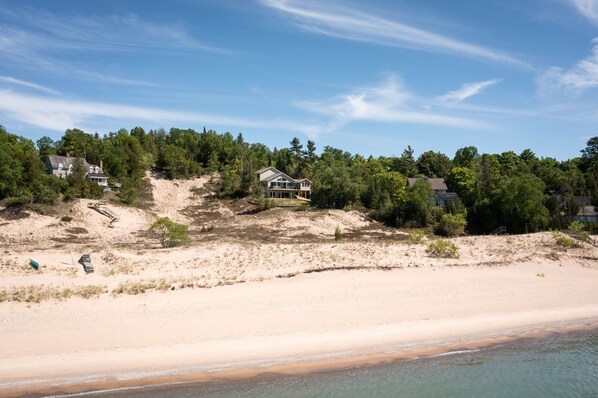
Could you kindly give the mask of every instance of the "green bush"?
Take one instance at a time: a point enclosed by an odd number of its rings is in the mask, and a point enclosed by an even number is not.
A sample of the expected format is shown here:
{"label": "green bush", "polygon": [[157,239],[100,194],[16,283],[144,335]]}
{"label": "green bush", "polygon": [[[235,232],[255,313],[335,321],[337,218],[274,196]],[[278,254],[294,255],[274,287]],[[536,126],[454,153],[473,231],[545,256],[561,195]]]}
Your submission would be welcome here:
{"label": "green bush", "polygon": [[553,236],[555,240],[556,245],[562,248],[567,249],[573,246],[575,241],[571,238],[557,231],[553,231]]}
{"label": "green bush", "polygon": [[442,216],[438,224],[437,229],[438,233],[442,235],[451,237],[461,235],[464,233],[464,229],[467,223],[464,216],[461,214],[453,214],[447,213]]}
{"label": "green bush", "polygon": [[122,191],[120,195],[122,202],[128,205],[130,205],[134,204],[137,200],[138,194],[137,196],[137,191],[135,188],[131,187]]}
{"label": "green bush", "polygon": [[411,244],[418,244],[422,243],[423,239],[425,238],[425,234],[423,230],[417,229],[413,230],[412,229],[409,233],[408,242]]}
{"label": "green bush", "polygon": [[72,221],[72,217],[71,217],[67,215],[66,215],[61,218],[62,223],[63,222],[68,222]]}
{"label": "green bush", "polygon": [[434,257],[449,258],[459,258],[459,251],[457,246],[453,243],[449,241],[441,239],[433,242],[428,245],[427,251],[430,255]]}
{"label": "green bush", "polygon": [[79,197],[79,190],[76,188],[72,186],[68,188],[67,188],[64,194],[63,199],[65,202],[74,200],[75,199]]}
{"label": "green bush", "polygon": [[257,204],[260,208],[262,210],[267,210],[271,209],[275,207],[275,202],[274,200],[269,198],[264,198],[263,196],[257,199]]}
{"label": "green bush", "polygon": [[573,221],[569,224],[569,228],[572,232],[579,233],[585,230],[585,227],[583,223],[579,221]]}
{"label": "green bush", "polygon": [[580,241],[588,243],[590,239],[590,235],[589,232],[585,230],[585,224],[579,221],[574,221],[569,224],[569,230],[571,230],[577,237]]}
{"label": "green bush", "polygon": [[162,247],[171,247],[184,244],[188,242],[188,226],[174,222],[167,217],[160,218],[150,226],[149,231],[154,234],[159,241]]}

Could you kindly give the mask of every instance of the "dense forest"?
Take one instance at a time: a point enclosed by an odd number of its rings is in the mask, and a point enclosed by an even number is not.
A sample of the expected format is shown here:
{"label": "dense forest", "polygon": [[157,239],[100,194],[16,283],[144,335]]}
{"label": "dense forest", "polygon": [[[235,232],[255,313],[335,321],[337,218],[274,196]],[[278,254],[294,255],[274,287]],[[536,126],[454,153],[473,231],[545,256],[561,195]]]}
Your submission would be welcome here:
{"label": "dense forest", "polygon": [[[10,133],[0,125],[0,198],[9,207],[40,203],[49,205],[78,198],[99,198],[104,194],[100,186],[85,179],[85,169],[76,170],[68,179],[61,179],[45,173],[44,159],[51,154],[85,157],[90,164],[98,164],[102,160],[111,185],[123,203],[134,205],[144,180],[146,170],[153,168],[163,171],[170,179],[187,178],[213,172],[221,173],[219,195],[224,198],[262,197],[262,189],[256,178],[255,170],[270,165],[294,177],[309,178],[313,183],[311,206],[322,208],[357,209],[366,211],[374,218],[393,226],[420,227],[441,226],[449,222],[465,225],[470,233],[486,233],[505,225],[510,233],[521,233],[563,227],[563,215],[572,215],[579,212],[575,197],[591,197],[595,206],[598,198],[598,137],[591,138],[578,157],[564,161],[538,157],[528,148],[521,153],[481,154],[472,146],[459,149],[452,158],[439,152],[427,151],[416,158],[410,145],[399,156],[368,158],[328,146],[318,152],[314,141],[307,141],[304,145],[295,137],[287,148],[271,149],[260,143],[247,143],[241,134],[235,137],[229,133],[219,134],[213,131],[171,128],[168,132],[162,129],[146,131],[138,126],[129,131],[124,129],[101,136],[76,129],[68,129],[58,142],[44,136],[36,142]],[[422,178],[413,186],[407,187],[407,178],[416,176],[444,177],[450,191],[458,193],[459,201],[447,209],[433,207],[429,184]]]}

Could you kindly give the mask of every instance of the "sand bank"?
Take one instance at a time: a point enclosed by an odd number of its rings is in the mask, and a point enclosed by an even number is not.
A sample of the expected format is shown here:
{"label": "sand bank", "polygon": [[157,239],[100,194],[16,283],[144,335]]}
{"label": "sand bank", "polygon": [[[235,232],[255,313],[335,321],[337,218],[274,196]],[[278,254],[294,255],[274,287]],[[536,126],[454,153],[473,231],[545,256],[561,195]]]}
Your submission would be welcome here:
{"label": "sand bank", "polygon": [[392,358],[425,355],[488,343],[528,333],[592,324],[598,321],[598,270],[594,267],[529,262],[503,267],[474,267],[412,268],[391,270],[341,271],[306,274],[286,279],[277,279],[218,287],[112,298],[106,295],[94,300],[73,299],[66,302],[45,302],[40,304],[6,303],[0,305],[0,397],[25,392],[75,391],[178,380],[203,380],[212,378],[252,376],[264,372],[298,372],[387,360]]}

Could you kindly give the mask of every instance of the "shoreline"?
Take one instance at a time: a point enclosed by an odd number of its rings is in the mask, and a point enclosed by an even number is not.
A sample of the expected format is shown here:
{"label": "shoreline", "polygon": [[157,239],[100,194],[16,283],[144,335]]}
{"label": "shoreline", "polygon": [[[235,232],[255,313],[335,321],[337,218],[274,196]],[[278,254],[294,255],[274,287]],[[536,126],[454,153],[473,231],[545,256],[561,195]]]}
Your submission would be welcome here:
{"label": "shoreline", "polygon": [[78,297],[62,302],[43,302],[39,304],[7,303],[0,305],[0,326],[4,334],[0,352],[0,397],[68,393],[198,381],[247,379],[275,374],[302,374],[435,355],[496,345],[523,338],[598,326],[598,281],[595,268],[582,265],[529,261],[502,267],[416,267],[392,270],[346,271],[300,274],[293,278],[273,279],[199,290],[189,289],[86,300]]}
{"label": "shoreline", "polygon": [[[598,318],[565,322],[556,322],[549,325],[537,326],[521,330],[515,335],[512,330],[489,337],[474,338],[470,340],[446,342],[438,345],[430,345],[425,341],[416,347],[390,352],[374,352],[349,356],[339,356],[325,359],[288,362],[257,367],[245,367],[223,370],[196,372],[190,371],[185,368],[163,369],[158,376],[144,376],[119,380],[113,377],[104,378],[100,380],[86,383],[79,381],[63,384],[53,387],[41,387],[33,389],[18,388],[0,391],[0,397],[38,397],[42,396],[61,397],[100,394],[131,390],[138,391],[149,389],[189,384],[229,382],[261,382],[275,380],[282,377],[304,375],[322,372],[340,371],[363,366],[381,366],[399,361],[408,361],[432,358],[449,355],[458,355],[467,352],[490,349],[505,345],[513,344],[530,339],[546,339],[581,332],[598,330]],[[90,379],[98,376],[88,375]]]}
{"label": "shoreline", "polygon": [[37,386],[19,387],[0,390],[0,397],[66,397],[90,394],[101,394],[126,390],[140,390],[181,385],[203,383],[269,381],[288,376],[297,376],[323,372],[340,371],[363,366],[380,366],[394,362],[427,359],[449,355],[457,355],[468,352],[489,349],[530,339],[546,339],[586,331],[598,330],[598,318],[582,319],[506,330],[495,333],[491,336],[481,336],[459,341],[448,339],[442,342],[432,342],[424,341],[407,349],[373,351],[365,353],[331,355],[327,358],[302,360],[290,360],[296,358],[279,359],[274,363],[263,366],[246,366],[246,363],[232,369],[195,371],[188,367],[176,368],[168,368],[151,372],[153,375],[135,372],[106,376],[90,374],[66,380],[52,387],[42,386],[36,381]]}

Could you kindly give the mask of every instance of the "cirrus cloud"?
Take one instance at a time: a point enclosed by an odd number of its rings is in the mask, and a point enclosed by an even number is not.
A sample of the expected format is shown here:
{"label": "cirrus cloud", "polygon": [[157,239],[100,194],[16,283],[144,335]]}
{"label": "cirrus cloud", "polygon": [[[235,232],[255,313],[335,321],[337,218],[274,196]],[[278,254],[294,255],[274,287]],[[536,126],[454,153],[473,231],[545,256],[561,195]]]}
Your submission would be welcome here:
{"label": "cirrus cloud", "polygon": [[453,53],[515,66],[526,69],[531,69],[529,63],[497,50],[469,43],[400,22],[370,14],[357,9],[331,3],[308,0],[259,0],[263,5],[289,15],[297,21],[296,26],[304,30],[319,34],[331,36],[354,41],[360,41],[392,46],[438,52]]}

